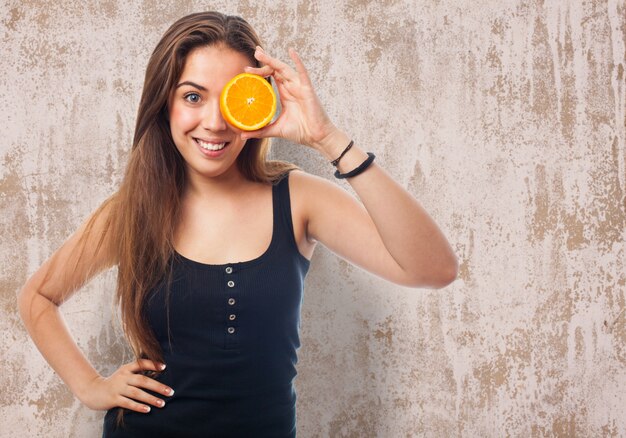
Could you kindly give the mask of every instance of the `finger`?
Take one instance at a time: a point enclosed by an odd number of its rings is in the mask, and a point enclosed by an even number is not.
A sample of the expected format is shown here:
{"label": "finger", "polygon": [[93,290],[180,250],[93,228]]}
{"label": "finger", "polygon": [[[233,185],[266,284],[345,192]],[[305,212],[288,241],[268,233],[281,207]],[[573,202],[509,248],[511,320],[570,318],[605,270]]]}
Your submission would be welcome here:
{"label": "finger", "polygon": [[290,66],[283,62],[266,54],[258,45],[255,54],[256,59],[268,65],[278,72],[284,77],[288,80],[293,80],[296,76],[295,72]]}
{"label": "finger", "polygon": [[304,84],[312,86],[308,72],[297,52],[296,52],[294,48],[289,48],[288,52],[291,58],[294,62],[298,76],[302,84]]}
{"label": "finger", "polygon": [[265,77],[271,76],[274,72],[274,70],[272,67],[265,65],[267,66],[257,67],[245,67],[245,72]]}
{"label": "finger", "polygon": [[278,137],[279,132],[276,126],[275,122],[262,128],[254,131],[250,131],[249,133],[243,135],[244,138],[259,138]]}
{"label": "finger", "polygon": [[146,392],[134,386],[128,385],[121,395],[122,395],[137,402],[140,402],[147,405],[151,405],[160,408],[165,405],[165,401]]}
{"label": "finger", "polygon": [[158,371],[163,371],[165,368],[165,364],[160,364],[148,359],[139,359],[139,360],[126,364],[126,369],[134,373],[140,372],[145,370]]}
{"label": "finger", "polygon": [[282,82],[286,84],[289,83],[289,79],[287,78],[282,74],[278,72],[275,72],[274,75],[275,80],[278,82]]}
{"label": "finger", "polygon": [[153,392],[162,394],[166,396],[173,396],[174,390],[166,385],[163,384],[152,378],[139,374],[134,374],[129,378],[127,382],[128,384],[136,387],[143,388],[153,391]]}
{"label": "finger", "polygon": [[120,407],[133,411],[141,413],[147,413],[151,410],[150,406],[120,395],[117,404]]}

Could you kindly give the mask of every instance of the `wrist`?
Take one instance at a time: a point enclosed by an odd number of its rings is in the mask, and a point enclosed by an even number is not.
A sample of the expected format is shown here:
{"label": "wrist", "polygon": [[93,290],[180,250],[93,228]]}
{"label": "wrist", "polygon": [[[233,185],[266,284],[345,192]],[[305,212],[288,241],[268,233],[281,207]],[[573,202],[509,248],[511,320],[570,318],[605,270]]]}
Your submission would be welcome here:
{"label": "wrist", "polygon": [[96,374],[85,380],[78,385],[74,388],[70,388],[76,397],[84,404],[88,406],[91,406],[90,400],[94,393],[94,384],[105,379],[100,374]]}
{"label": "wrist", "polygon": [[317,150],[325,157],[328,162],[335,160],[342,152],[351,141],[350,137],[342,131],[335,129],[318,142],[312,145]]}

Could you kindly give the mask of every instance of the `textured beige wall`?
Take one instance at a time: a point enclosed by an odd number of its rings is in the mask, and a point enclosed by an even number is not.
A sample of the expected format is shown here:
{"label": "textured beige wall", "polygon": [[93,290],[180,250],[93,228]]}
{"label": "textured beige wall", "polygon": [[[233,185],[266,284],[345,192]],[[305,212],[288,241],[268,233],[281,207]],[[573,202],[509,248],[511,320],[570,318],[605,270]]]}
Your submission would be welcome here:
{"label": "textured beige wall", "polygon": [[[442,291],[412,290],[394,286],[358,270],[319,247],[307,281],[303,311],[300,374],[297,381],[299,435],[304,437],[497,436],[626,436],[626,126],[626,6],[624,0],[592,1],[411,0],[225,1],[204,2],[147,0],[140,2],[78,1],[4,1],[1,6],[0,123],[0,231],[0,314],[0,436],[98,437],[102,414],[80,406],[45,363],[26,334],[16,312],[16,293],[27,277],[118,184],[124,169],[147,57],[170,22],[189,12],[210,8],[243,15],[259,30],[269,51],[284,57],[289,44],[299,48],[330,114],[423,203],[445,230],[461,261],[460,279]],[[110,306],[116,273],[110,271],[93,282],[62,308],[79,344],[105,374],[128,357]],[[300,147],[277,142],[273,155],[294,161],[307,170],[332,179],[332,169],[322,158]]]}

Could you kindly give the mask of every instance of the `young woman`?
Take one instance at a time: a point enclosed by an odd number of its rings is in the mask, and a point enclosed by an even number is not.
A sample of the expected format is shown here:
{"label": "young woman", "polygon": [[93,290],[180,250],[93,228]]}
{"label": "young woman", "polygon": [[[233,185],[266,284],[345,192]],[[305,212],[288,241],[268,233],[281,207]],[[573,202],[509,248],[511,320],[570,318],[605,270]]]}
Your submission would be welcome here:
{"label": "young woman", "polygon": [[[288,51],[296,69],[264,52],[253,29],[241,18],[210,12],[186,16],[169,27],[149,60],[129,164],[119,191],[112,195],[27,282],[20,293],[19,308],[26,327],[45,358],[74,393],[90,409],[108,410],[104,424],[105,437],[295,436],[295,394],[293,387],[303,282],[317,241],[351,262],[394,283],[414,287],[441,288],[455,279],[458,263],[445,237],[417,201],[391,178],[349,136],[330,121],[319,102],[304,65],[294,50]],[[94,275],[114,265],[118,268],[117,296],[124,331],[138,359],[105,378],[86,360],[62,322],[57,307]],[[219,111],[219,95],[226,82],[243,71],[275,79],[283,111],[274,123],[256,132],[243,132],[227,124]],[[296,169],[292,164],[267,160],[268,137],[278,137],[313,148],[336,166],[339,177],[345,176],[360,198],[360,203],[336,185]]]}

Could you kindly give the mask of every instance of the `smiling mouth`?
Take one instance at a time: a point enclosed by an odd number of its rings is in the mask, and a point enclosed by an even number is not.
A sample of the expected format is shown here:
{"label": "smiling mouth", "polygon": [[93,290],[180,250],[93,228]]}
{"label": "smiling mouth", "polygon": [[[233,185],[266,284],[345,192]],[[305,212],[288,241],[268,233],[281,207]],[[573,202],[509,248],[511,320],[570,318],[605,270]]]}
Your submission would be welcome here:
{"label": "smiling mouth", "polygon": [[206,150],[213,151],[217,151],[221,150],[226,147],[229,143],[229,142],[214,143],[212,142],[206,142],[202,140],[195,138],[196,143],[201,147]]}

